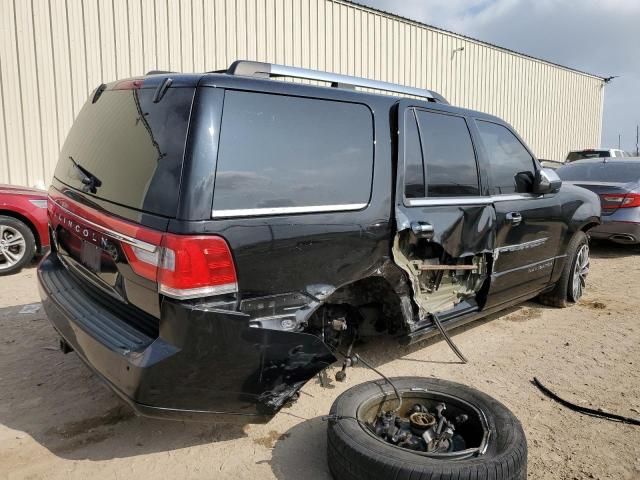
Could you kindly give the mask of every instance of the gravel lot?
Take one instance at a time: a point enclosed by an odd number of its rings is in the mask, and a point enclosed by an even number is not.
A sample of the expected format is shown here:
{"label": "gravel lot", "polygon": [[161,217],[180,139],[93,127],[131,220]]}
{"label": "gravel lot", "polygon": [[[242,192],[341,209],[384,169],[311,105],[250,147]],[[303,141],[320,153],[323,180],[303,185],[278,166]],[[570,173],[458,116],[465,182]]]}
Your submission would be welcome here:
{"label": "gravel lot", "polygon": [[[57,338],[42,312],[20,313],[24,306],[39,302],[33,266],[14,276],[0,278],[0,478],[192,478],[266,478],[315,480],[330,478],[325,460],[325,424],[321,419],[338,393],[355,384],[377,377],[365,368],[350,369],[347,382],[324,390],[314,378],[303,390],[300,400],[267,424],[242,427],[165,422],[138,418],[94,378],[74,354],[64,355],[57,350]],[[405,348],[390,340],[371,340],[359,350],[388,375],[420,375],[446,378],[475,386],[505,403],[522,421],[529,443],[529,479],[640,479],[640,428],[577,414],[543,397],[530,382],[534,375],[566,399],[629,416],[640,417],[640,248],[600,244],[592,247],[592,267],[586,298],[578,305],[565,310],[550,309],[531,302],[454,331],[454,340],[471,362],[463,366],[439,338]]]}

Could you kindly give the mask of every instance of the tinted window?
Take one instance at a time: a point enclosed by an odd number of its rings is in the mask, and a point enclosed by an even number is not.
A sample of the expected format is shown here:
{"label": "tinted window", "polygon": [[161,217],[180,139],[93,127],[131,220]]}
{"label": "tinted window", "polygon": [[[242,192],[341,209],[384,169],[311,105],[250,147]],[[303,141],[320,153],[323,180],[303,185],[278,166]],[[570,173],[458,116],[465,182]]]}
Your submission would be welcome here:
{"label": "tinted window", "polygon": [[428,197],[445,197],[465,195],[479,196],[478,176],[475,155],[469,131],[465,121],[462,117],[423,111],[416,111],[418,120],[426,173],[426,188]]}
{"label": "tinted window", "polygon": [[492,194],[524,193],[532,190],[535,171],[535,166],[533,158],[514,134],[501,125],[483,121],[476,121],[482,140],[487,153],[489,162],[489,169],[492,181]]}
{"label": "tinted window", "polygon": [[405,166],[405,198],[421,198],[425,197],[425,184],[422,151],[414,110],[408,109],[405,112],[404,160]]}
{"label": "tinted window", "polygon": [[562,180],[571,181],[588,181],[607,182],[624,183],[640,181],[640,160],[636,163],[628,162],[621,163],[601,162],[597,163],[587,162],[577,162],[562,167],[556,170]]}
{"label": "tinted window", "polygon": [[371,111],[363,105],[293,97],[243,92],[227,91],[225,96],[218,161],[214,191],[214,210],[364,204],[368,203],[371,189],[373,156],[373,132]]}
{"label": "tinted window", "polygon": [[61,182],[78,189],[83,189],[83,175],[70,158],[97,178],[101,183],[92,195],[129,207],[166,216],[176,216],[179,184],[191,105],[194,88],[169,88],[159,104],[152,101],[155,89],[109,90],[104,92],[95,104],[88,100],[79,113],[65,142],[54,174]]}

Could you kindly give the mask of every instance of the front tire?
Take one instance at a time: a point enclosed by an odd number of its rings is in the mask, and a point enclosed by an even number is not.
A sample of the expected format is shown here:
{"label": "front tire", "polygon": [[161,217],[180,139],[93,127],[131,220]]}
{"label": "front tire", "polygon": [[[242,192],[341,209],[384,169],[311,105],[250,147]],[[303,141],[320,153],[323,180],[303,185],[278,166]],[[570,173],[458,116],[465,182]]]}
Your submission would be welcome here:
{"label": "front tire", "polygon": [[12,274],[19,271],[32,260],[35,254],[35,239],[31,230],[26,224],[19,220],[12,217],[4,216],[0,216],[0,276]]}
{"label": "front tire", "polygon": [[389,444],[374,436],[359,419],[362,406],[382,395],[386,398],[395,399],[394,391],[388,383],[382,380],[367,382],[351,388],[338,397],[331,408],[328,429],[327,455],[329,468],[335,480],[432,480],[436,479],[461,480],[525,480],[527,467],[527,446],[525,434],[519,421],[504,405],[484,393],[464,385],[439,379],[418,377],[402,377],[390,379],[402,394],[422,391],[431,394],[441,394],[457,398],[472,405],[485,415],[488,434],[486,447],[482,453],[471,457],[451,458],[435,458]]}
{"label": "front tire", "polygon": [[549,292],[541,294],[538,298],[541,303],[547,305],[562,308],[579,301],[583,294],[586,286],[586,279],[588,275],[590,266],[589,249],[588,238],[584,232],[578,231],[572,238],[567,249],[567,255],[564,267],[560,278],[553,289]]}

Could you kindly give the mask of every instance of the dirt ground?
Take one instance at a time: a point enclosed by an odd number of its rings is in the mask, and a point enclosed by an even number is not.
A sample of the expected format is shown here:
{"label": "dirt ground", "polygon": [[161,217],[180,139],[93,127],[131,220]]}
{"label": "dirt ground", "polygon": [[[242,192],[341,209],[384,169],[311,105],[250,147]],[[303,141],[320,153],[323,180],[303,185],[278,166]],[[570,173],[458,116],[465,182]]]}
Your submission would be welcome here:
{"label": "dirt ground", "polygon": [[[192,479],[229,478],[330,479],[325,459],[325,415],[336,396],[348,387],[377,377],[365,368],[350,369],[347,383],[333,383],[333,388],[322,389],[316,379],[309,382],[297,403],[277,415],[269,424],[240,427],[157,421],[136,417],[85,368],[74,354],[64,355],[57,350],[57,338],[40,308],[32,314],[21,309],[39,301],[34,270],[33,266],[16,275],[0,278],[0,478],[102,479],[139,478],[169,478]],[[640,418],[640,248],[598,244],[592,248],[592,267],[586,298],[578,305],[561,311],[529,303],[455,331],[454,340],[470,361],[462,366],[443,341],[433,339],[405,348],[390,340],[370,340],[359,352],[374,363],[387,375],[414,375],[435,376],[469,384],[499,399],[521,419],[529,442],[529,479],[640,479],[640,428],[577,414],[546,398],[530,383],[534,375],[562,396],[577,403]]]}

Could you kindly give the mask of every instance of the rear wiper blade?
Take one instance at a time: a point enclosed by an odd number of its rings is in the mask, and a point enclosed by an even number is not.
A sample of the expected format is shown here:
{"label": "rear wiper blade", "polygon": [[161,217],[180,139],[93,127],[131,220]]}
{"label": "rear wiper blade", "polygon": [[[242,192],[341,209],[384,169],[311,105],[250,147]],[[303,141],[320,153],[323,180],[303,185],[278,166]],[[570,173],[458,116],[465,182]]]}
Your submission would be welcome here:
{"label": "rear wiper blade", "polygon": [[80,171],[83,176],[82,180],[83,186],[82,191],[89,192],[95,194],[97,190],[102,184],[101,180],[93,174],[88,170],[75,161],[72,156],[68,157],[78,171]]}

